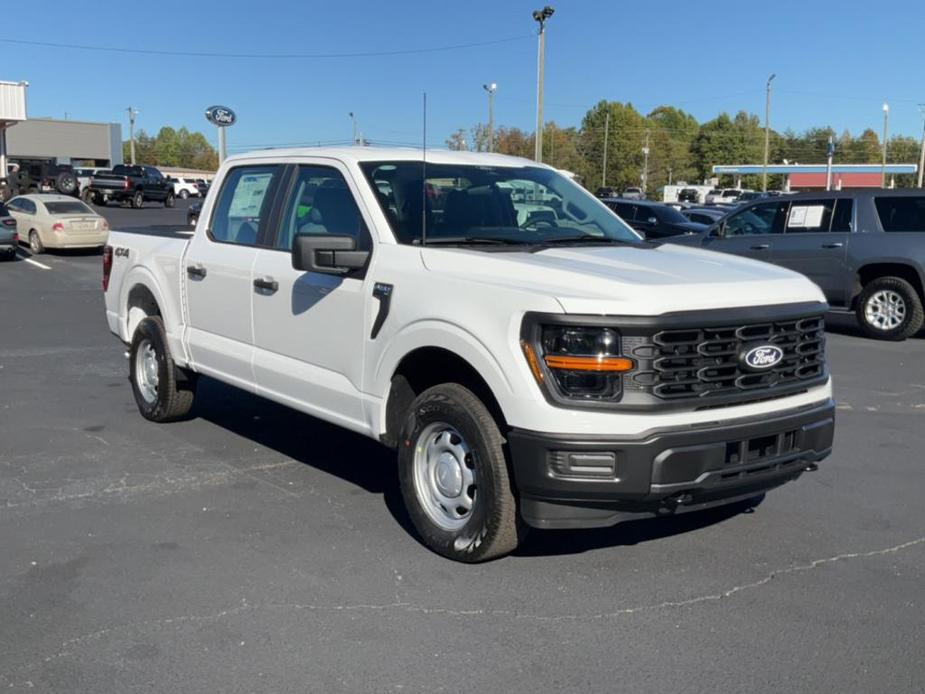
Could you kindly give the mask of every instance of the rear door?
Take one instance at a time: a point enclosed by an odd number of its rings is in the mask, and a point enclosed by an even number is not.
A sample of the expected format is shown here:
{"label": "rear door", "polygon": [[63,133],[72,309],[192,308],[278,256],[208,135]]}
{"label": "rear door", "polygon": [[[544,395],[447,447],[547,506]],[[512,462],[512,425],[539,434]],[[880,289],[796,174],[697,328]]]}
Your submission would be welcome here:
{"label": "rear door", "polygon": [[254,390],[252,308],[252,270],[260,246],[268,236],[269,220],[284,169],[281,165],[238,165],[228,170],[207,225],[195,234],[183,262],[187,306],[188,342],[192,361],[197,369],[244,388]]}
{"label": "rear door", "polygon": [[[773,246],[781,236],[784,228],[788,203],[780,201],[773,201],[753,205],[732,213],[716,226],[705,239],[703,246],[712,250],[750,257],[758,260],[771,261]],[[724,234],[718,234],[721,228]]]}
{"label": "rear door", "polygon": [[846,303],[852,284],[848,276],[847,259],[847,249],[854,219],[854,200],[849,196],[836,198],[804,199],[791,201],[784,234],[775,239],[771,256],[773,262],[805,275],[821,288],[830,304],[840,306]]}
{"label": "rear door", "polygon": [[291,249],[295,235],[347,235],[355,237],[358,251],[373,249],[365,209],[359,204],[356,185],[343,165],[324,160],[296,166],[279,211],[278,232],[272,247],[260,250],[254,268],[254,282],[250,290],[253,307],[255,344],[254,367],[259,393],[355,430],[368,430],[361,393],[365,349],[372,322],[372,305],[375,301],[366,269],[341,276],[295,270],[292,266]]}

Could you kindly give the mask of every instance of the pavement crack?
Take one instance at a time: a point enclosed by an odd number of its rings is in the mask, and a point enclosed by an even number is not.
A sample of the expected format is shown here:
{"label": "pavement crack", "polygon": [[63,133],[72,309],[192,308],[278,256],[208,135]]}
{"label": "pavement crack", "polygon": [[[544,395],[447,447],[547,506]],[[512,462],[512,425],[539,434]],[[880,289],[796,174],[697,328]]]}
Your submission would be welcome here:
{"label": "pavement crack", "polygon": [[88,643],[98,641],[112,634],[148,627],[172,626],[190,623],[214,622],[234,615],[261,610],[273,610],[323,612],[362,612],[383,613],[395,611],[432,616],[469,618],[474,617],[494,617],[542,623],[593,621],[611,619],[646,612],[682,608],[719,601],[765,586],[778,577],[809,572],[829,564],[894,554],[925,544],[925,536],[889,547],[863,552],[844,553],[771,571],[761,579],[735,586],[719,592],[680,600],[671,600],[645,605],[622,608],[607,612],[579,614],[542,614],[503,609],[483,608],[459,609],[427,606],[408,601],[396,601],[385,603],[314,604],[279,602],[252,603],[243,598],[236,606],[203,615],[183,615],[116,625],[78,636],[62,642],[55,652],[31,663],[20,666],[18,671],[26,671],[58,659],[73,655],[75,649]]}

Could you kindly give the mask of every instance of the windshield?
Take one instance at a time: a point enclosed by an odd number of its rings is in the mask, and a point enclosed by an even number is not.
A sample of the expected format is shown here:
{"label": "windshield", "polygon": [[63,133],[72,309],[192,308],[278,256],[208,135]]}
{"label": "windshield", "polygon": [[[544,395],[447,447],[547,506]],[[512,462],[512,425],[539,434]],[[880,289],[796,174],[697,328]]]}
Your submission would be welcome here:
{"label": "windshield", "polygon": [[47,210],[50,214],[55,215],[86,214],[95,214],[92,210],[83,203],[78,201],[72,202],[48,202],[44,203]]}
{"label": "windshield", "polygon": [[421,161],[363,162],[361,167],[387,218],[398,241],[404,244],[421,244],[422,228],[426,226],[427,242],[493,242],[508,244],[540,244],[577,239],[606,242],[641,243],[640,236],[584,189],[553,170],[537,167],[502,167],[428,163],[423,187],[421,178],[425,168]]}
{"label": "windshield", "polygon": [[679,223],[686,223],[690,221],[679,211],[675,208],[665,205],[653,209],[659,219],[664,223],[676,224]]}

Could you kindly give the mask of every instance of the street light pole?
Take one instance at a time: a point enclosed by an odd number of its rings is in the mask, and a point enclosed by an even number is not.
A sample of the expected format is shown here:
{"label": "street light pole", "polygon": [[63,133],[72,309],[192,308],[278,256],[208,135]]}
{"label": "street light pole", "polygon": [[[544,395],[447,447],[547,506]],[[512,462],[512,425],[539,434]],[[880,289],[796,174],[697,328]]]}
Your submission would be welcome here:
{"label": "street light pole", "polygon": [[605,118],[604,141],[603,154],[602,177],[601,187],[605,187],[606,185],[608,151],[609,129],[610,112],[608,103],[608,110]]}
{"label": "street light pole", "polygon": [[352,141],[353,145],[359,144],[358,140],[358,136],[357,121],[354,112],[349,112],[348,114],[352,121],[353,137]]}
{"label": "street light pole", "polygon": [[764,151],[762,179],[762,191],[767,191],[767,172],[769,156],[769,122],[771,95],[771,83],[775,78],[777,74],[773,73],[769,76],[766,86],[765,132]]}
{"label": "street light pole", "polygon": [[488,128],[488,152],[494,152],[494,116],[493,107],[494,95],[497,89],[497,83],[492,83],[490,84],[484,84],[483,88],[488,94],[488,111],[489,115]]}
{"label": "street light pole", "polygon": [[[925,125],[923,125],[923,132],[918,171],[918,187],[923,188],[923,169],[925,169]],[[925,116],[924,112],[922,116]]]}
{"label": "street light pole", "polygon": [[649,131],[648,128],[645,132],[645,141],[643,149],[644,159],[644,165],[642,179],[642,192],[644,197],[647,191],[648,173],[649,149]]}
{"label": "street light pole", "polygon": [[136,165],[136,156],[134,132],[135,118],[139,112],[130,106],[127,110],[129,116],[130,136],[130,161],[131,165]]}
{"label": "street light pole", "polygon": [[881,185],[882,189],[886,187],[886,175],[887,153],[888,126],[889,106],[887,103],[883,103],[884,122],[882,152]]}
{"label": "street light pole", "polygon": [[535,162],[542,162],[543,128],[544,128],[543,111],[544,62],[545,56],[545,22],[555,13],[555,9],[548,5],[542,9],[534,11],[531,16],[539,23],[538,42],[537,104],[537,122],[535,140]]}

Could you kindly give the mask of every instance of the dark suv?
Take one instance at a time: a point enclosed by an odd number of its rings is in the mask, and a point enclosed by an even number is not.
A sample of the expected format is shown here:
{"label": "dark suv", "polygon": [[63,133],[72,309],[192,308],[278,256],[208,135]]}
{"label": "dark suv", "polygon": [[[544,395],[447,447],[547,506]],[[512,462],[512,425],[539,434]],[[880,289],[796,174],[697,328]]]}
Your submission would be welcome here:
{"label": "dark suv", "polygon": [[685,234],[699,234],[706,229],[708,225],[692,222],[677,210],[667,205],[651,201],[637,200],[628,200],[621,198],[601,200],[628,224],[638,231],[642,232],[646,238],[653,239]]}
{"label": "dark suv", "polygon": [[670,238],[673,242],[742,255],[778,264],[805,274],[821,288],[834,311],[853,311],[865,334],[878,339],[902,340],[915,334],[922,328],[925,278],[925,192],[918,190],[871,189],[798,194],[755,201],[736,210],[700,234]]}

